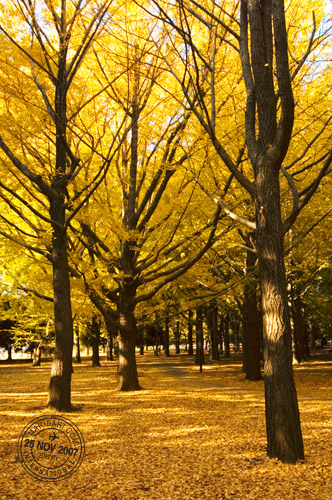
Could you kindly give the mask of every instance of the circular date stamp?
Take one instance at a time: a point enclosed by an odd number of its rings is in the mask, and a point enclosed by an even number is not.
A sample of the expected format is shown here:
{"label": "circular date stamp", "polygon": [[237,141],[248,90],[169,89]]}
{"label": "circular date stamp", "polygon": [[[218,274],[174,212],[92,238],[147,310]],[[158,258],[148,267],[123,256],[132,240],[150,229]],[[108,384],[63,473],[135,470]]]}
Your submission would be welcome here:
{"label": "circular date stamp", "polygon": [[44,415],[30,421],[22,431],[18,440],[18,454],[21,464],[28,473],[37,479],[50,482],[63,480],[72,475],[80,466],[84,457],[85,447],[82,434],[77,426],[66,417],[55,415]]}

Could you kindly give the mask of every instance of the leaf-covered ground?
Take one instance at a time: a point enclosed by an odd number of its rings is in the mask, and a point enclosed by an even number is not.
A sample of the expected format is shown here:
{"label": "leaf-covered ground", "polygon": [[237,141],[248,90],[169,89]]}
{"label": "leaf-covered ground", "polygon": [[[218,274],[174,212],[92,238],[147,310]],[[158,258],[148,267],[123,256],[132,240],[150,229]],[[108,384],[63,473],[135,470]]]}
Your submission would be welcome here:
{"label": "leaf-covered ground", "polygon": [[295,368],[305,447],[306,461],[293,466],[267,459],[265,449],[264,401],[263,382],[245,382],[239,362],[208,364],[201,375],[185,354],[168,359],[147,354],[138,359],[140,380],[144,388],[141,392],[119,393],[115,391],[116,362],[104,362],[101,368],[93,368],[86,362],[76,366],[73,378],[73,403],[80,406],[79,410],[64,415],[78,425],[84,437],[86,448],[86,454],[80,469],[69,478],[57,483],[48,483],[36,480],[26,473],[17,457],[17,441],[21,431],[31,419],[51,412],[44,407],[50,368],[49,364],[36,368],[26,365],[0,365],[1,388],[0,439],[1,485],[0,499],[69,499],[118,500],[155,499],[170,500],[181,499],[220,500],[224,499],[291,500],[332,500],[332,424],[331,409],[332,387],[332,363],[328,361],[313,361]]}

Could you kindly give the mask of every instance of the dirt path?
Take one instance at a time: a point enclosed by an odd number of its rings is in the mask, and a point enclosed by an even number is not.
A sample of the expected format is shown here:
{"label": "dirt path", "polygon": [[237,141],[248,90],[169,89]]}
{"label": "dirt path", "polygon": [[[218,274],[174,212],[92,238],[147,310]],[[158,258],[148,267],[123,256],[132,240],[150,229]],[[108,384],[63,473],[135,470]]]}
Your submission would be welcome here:
{"label": "dirt path", "polygon": [[188,362],[184,364],[182,361],[181,365],[175,362],[149,361],[144,365],[161,372],[164,374],[164,380],[171,383],[175,378],[182,382],[179,391],[183,392],[209,391],[214,392],[239,391],[250,392],[247,388],[241,387],[237,387],[223,384],[216,379],[210,380],[203,379],[205,373],[203,368],[203,373],[198,372],[198,366],[194,371],[192,363]]}

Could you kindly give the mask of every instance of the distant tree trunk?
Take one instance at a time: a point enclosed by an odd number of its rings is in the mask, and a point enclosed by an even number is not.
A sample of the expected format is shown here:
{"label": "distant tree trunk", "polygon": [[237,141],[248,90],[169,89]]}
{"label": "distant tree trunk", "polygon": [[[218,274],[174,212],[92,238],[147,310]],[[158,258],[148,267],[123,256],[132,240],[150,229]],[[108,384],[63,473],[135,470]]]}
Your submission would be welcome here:
{"label": "distant tree trunk", "polygon": [[304,308],[303,315],[303,338],[304,344],[303,348],[304,352],[304,356],[305,360],[311,359],[309,358],[311,357],[310,350],[310,341],[308,325],[306,319],[306,315],[305,310]]}
{"label": "distant tree trunk", "polygon": [[13,346],[9,345],[7,347],[7,361],[11,362],[12,360],[12,347]]}
{"label": "distant tree trunk", "polygon": [[219,360],[218,341],[218,307],[215,301],[211,301],[210,305],[210,309],[207,313],[206,318],[209,331],[210,335],[210,360]]}
{"label": "distant tree trunk", "polygon": [[295,358],[298,363],[302,362],[305,358],[305,349],[304,344],[305,344],[303,323],[302,310],[302,303],[300,297],[296,296],[297,297],[292,297],[291,305],[291,309],[293,321],[293,330],[295,353]]}
{"label": "distant tree trunk", "polygon": [[230,322],[229,315],[230,314],[226,313],[224,321],[224,336],[225,352],[225,356],[226,358],[230,357],[230,347],[229,330],[229,326]]}
{"label": "distant tree trunk", "polygon": [[109,332],[107,332],[107,359],[108,361],[112,361],[114,360],[113,355],[113,337],[111,333]]}
{"label": "distant tree trunk", "polygon": [[220,315],[219,333],[219,346],[220,344],[219,352],[222,356],[224,352],[223,344],[224,346],[224,321],[222,316]]}
{"label": "distant tree trunk", "polygon": [[168,308],[166,308],[165,323],[164,343],[164,352],[167,358],[168,357],[170,356],[169,345],[169,312]]}
{"label": "distant tree trunk", "polygon": [[39,344],[38,346],[33,349],[33,361],[32,366],[40,366],[41,364],[41,348]]}
{"label": "distant tree trunk", "polygon": [[180,353],[180,322],[178,321],[177,320],[176,325],[175,339],[176,349],[176,354],[179,355]]}
{"label": "distant tree trunk", "polygon": [[192,355],[194,354],[193,347],[193,311],[191,310],[189,310],[188,327],[188,355]]}
{"label": "distant tree trunk", "polygon": [[75,330],[76,348],[76,363],[81,363],[80,345],[79,328],[79,324],[76,324],[75,326]]}
{"label": "distant tree trunk", "polygon": [[159,329],[158,324],[155,328],[155,338],[154,353],[157,357],[159,354],[159,337],[160,337],[159,333]]}
{"label": "distant tree trunk", "polygon": [[202,371],[202,365],[205,364],[204,353],[204,349],[203,326],[203,308],[200,306],[196,308],[196,345],[195,364],[198,364],[200,367],[200,371]]}
{"label": "distant tree trunk", "polygon": [[[255,276],[255,265],[257,260],[257,256],[253,251],[247,250],[246,257],[246,270],[247,278],[244,287],[244,294],[242,310],[242,322],[243,344],[243,367],[246,374],[246,379],[252,381],[262,380],[261,369],[261,339],[260,314],[257,305],[257,280]],[[249,236],[245,245],[252,247]]]}
{"label": "distant tree trunk", "polygon": [[100,329],[101,324],[100,320],[98,320],[96,316],[93,316],[91,325],[92,343],[91,348],[92,346],[92,366],[95,367],[99,367],[100,365],[100,358],[99,354],[100,338],[101,334]]}
{"label": "distant tree trunk", "polygon": [[240,327],[239,322],[238,320],[234,320],[231,322],[231,326],[234,337],[234,350],[235,352],[239,352],[239,329]]}

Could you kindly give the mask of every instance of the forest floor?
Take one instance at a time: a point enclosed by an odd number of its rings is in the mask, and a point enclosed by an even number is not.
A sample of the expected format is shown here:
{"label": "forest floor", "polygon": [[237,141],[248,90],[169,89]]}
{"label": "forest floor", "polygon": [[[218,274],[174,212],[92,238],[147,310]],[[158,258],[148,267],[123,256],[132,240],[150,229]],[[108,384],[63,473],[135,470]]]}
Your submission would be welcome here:
{"label": "forest floor", "polygon": [[122,393],[116,391],[116,362],[102,361],[102,367],[92,368],[88,361],[73,366],[72,399],[77,411],[61,414],[76,424],[81,431],[85,442],[85,457],[79,469],[70,477],[58,482],[37,481],[25,471],[18,459],[17,442],[23,428],[34,418],[51,413],[45,406],[50,368],[50,362],[34,368],[26,364],[0,365],[1,392],[0,401],[0,462],[1,466],[0,499],[35,500],[45,499],[70,500],[80,499],[107,500],[222,500],[226,499],[247,500],[332,500],[332,361],[317,358],[295,367],[295,373],[301,416],[306,460],[293,466],[266,458],[263,382],[249,382],[244,379],[240,362],[235,357],[227,361],[209,362],[200,374],[199,369],[185,353],[167,358],[162,355],[156,358],[151,351],[138,359],[138,368],[142,391]]}

